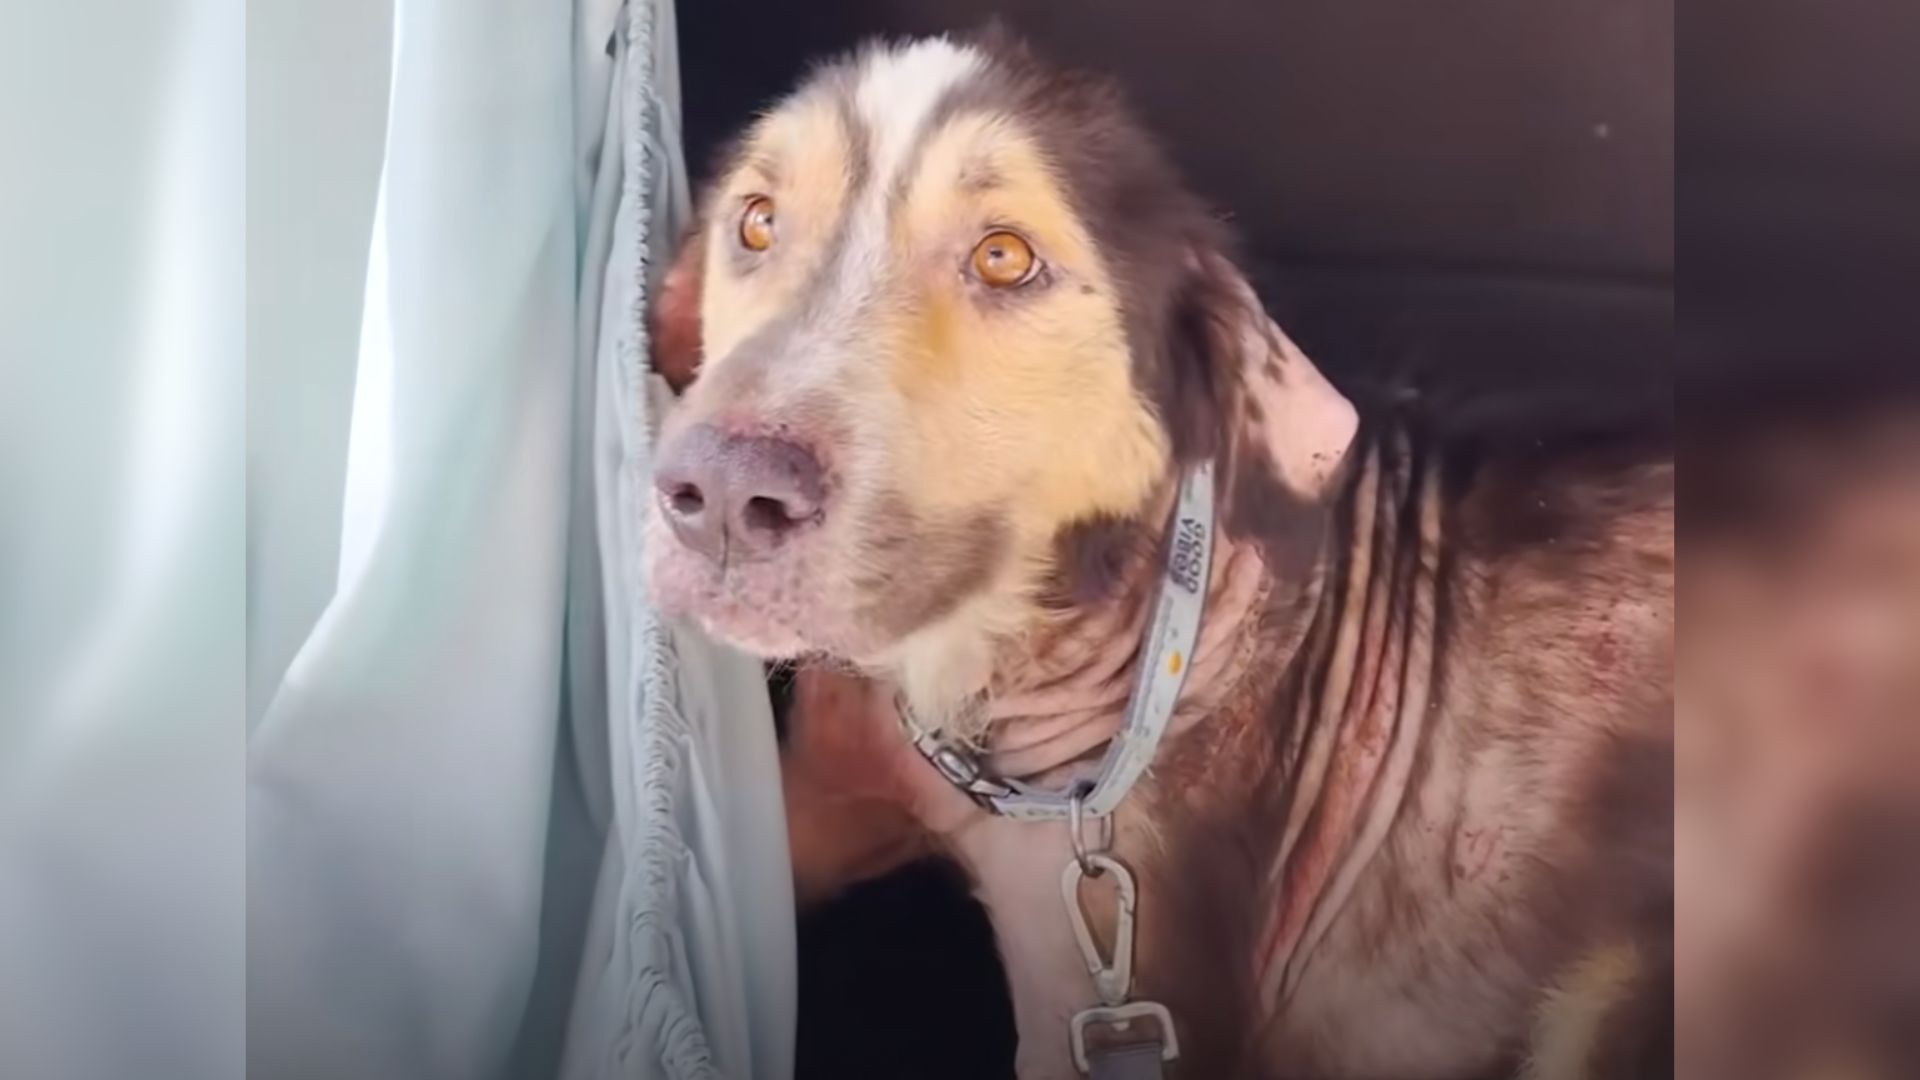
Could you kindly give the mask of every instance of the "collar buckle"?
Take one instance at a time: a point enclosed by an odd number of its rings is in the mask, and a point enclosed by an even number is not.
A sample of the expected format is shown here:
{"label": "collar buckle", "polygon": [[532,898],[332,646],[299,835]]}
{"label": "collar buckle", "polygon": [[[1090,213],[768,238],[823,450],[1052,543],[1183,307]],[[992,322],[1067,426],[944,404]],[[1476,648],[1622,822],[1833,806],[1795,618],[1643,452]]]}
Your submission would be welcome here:
{"label": "collar buckle", "polygon": [[1011,785],[988,775],[974,756],[961,746],[948,741],[919,724],[910,705],[903,696],[896,696],[896,713],[904,733],[918,752],[943,778],[991,812],[999,810],[995,800],[1008,798],[1017,793]]}

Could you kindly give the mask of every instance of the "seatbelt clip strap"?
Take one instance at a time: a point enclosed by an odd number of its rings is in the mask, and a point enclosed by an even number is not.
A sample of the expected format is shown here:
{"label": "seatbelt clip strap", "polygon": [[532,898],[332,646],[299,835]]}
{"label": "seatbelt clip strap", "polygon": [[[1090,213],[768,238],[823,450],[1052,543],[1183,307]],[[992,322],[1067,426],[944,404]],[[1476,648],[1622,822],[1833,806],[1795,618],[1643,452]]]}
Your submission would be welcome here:
{"label": "seatbelt clip strap", "polygon": [[[1178,1058],[1178,1041],[1169,1011],[1158,1002],[1143,1001],[1114,1006],[1093,1007],[1076,1014],[1071,1023],[1070,1033],[1074,1065],[1093,1080],[1157,1080],[1164,1075],[1164,1065]],[[1087,1037],[1088,1028],[1102,1029],[1136,1037],[1123,1042],[1112,1041],[1089,1047]],[[1135,1027],[1148,1019],[1158,1024],[1158,1031],[1138,1032]]]}
{"label": "seatbelt clip strap", "polygon": [[[1157,1001],[1130,1001],[1137,889],[1130,871],[1109,853],[1078,851],[1063,870],[1061,888],[1074,933],[1101,1004],[1078,1012],[1069,1023],[1070,1050],[1075,1067],[1093,1080],[1156,1080],[1163,1075],[1162,1066],[1180,1055],[1177,1036],[1169,1010]],[[1102,955],[1089,926],[1080,897],[1080,885],[1087,876],[1113,876],[1116,892],[1116,921],[1111,958]],[[1089,1045],[1089,1030],[1123,1038]],[[1158,1029],[1139,1032],[1148,1020]]]}
{"label": "seatbelt clip strap", "polygon": [[1096,1050],[1090,1055],[1088,1073],[1090,1080],[1163,1080],[1165,1074],[1161,1047],[1152,1043],[1136,1043]]}

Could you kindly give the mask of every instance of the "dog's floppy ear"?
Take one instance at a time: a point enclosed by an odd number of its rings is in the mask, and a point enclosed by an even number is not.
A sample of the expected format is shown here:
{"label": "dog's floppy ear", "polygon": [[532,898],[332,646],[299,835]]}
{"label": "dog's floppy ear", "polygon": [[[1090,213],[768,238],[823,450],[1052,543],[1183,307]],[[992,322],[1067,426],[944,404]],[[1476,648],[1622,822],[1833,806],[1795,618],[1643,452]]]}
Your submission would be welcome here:
{"label": "dog's floppy ear", "polygon": [[[1166,428],[1175,463],[1182,467],[1213,459],[1223,527],[1265,549],[1269,571],[1286,578],[1305,572],[1318,553],[1332,499],[1359,424],[1355,409],[1271,320],[1237,267],[1216,249],[1196,247],[1167,289],[1168,302],[1143,309],[1135,340],[1149,350],[1138,370]],[[1057,539],[1057,603],[1082,604],[1098,600],[1129,578],[1144,559],[1154,559],[1164,523],[1105,516],[1071,526]]]}
{"label": "dog's floppy ear", "polygon": [[[1184,467],[1218,456],[1227,443],[1236,355],[1229,345],[1241,320],[1238,276],[1226,259],[1210,254],[1162,260],[1144,259],[1125,288],[1130,300],[1129,335],[1135,351],[1135,373],[1165,427],[1175,464]],[[1156,557],[1162,523],[1123,516],[1103,516],[1071,525],[1056,539],[1056,584],[1049,601],[1061,607],[1088,604],[1104,599],[1138,573],[1140,566]],[[1193,241],[1195,252],[1207,241]]]}
{"label": "dog's floppy ear", "polygon": [[1260,315],[1257,299],[1251,312],[1245,307],[1250,294],[1230,260],[1209,249],[1188,252],[1159,336],[1161,354],[1156,360],[1158,386],[1155,392],[1175,460],[1185,466],[1218,455],[1227,443],[1227,429],[1240,367],[1239,343],[1243,325]]}
{"label": "dog's floppy ear", "polygon": [[695,220],[684,232],[677,246],[675,256],[650,305],[647,318],[653,370],[664,378],[676,393],[683,391],[697,375],[702,360],[701,303],[705,263],[705,244],[700,220]]}
{"label": "dog's floppy ear", "polygon": [[1214,457],[1225,528],[1262,545],[1271,571],[1285,576],[1301,570],[1316,556],[1358,427],[1357,410],[1269,317],[1242,273],[1224,256],[1211,250],[1198,253],[1169,320],[1166,363],[1170,366],[1166,420],[1177,457],[1185,462]]}

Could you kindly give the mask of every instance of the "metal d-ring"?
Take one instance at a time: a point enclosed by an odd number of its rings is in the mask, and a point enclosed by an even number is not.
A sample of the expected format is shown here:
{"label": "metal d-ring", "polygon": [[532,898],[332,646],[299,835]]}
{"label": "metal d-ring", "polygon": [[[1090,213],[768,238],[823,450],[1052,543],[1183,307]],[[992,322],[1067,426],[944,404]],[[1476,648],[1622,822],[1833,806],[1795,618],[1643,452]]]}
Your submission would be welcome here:
{"label": "metal d-ring", "polygon": [[1084,841],[1084,799],[1090,790],[1088,785],[1082,784],[1075,787],[1069,797],[1069,823],[1073,854],[1084,876],[1096,877],[1105,871],[1091,856],[1111,850],[1113,835],[1112,815],[1105,815],[1099,818],[1100,834],[1097,846],[1093,851],[1089,851]]}

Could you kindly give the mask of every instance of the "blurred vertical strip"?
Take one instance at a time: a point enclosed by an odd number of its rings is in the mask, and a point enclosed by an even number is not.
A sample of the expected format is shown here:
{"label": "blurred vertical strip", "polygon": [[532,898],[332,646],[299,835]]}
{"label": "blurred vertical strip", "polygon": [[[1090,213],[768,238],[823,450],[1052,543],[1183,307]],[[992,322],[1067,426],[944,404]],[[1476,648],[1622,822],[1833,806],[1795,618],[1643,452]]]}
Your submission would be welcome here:
{"label": "blurred vertical strip", "polygon": [[1680,329],[1679,674],[1675,843],[1677,1074],[1695,1080],[1920,1077],[1920,6],[1904,0],[1700,0],[1680,8],[1677,201]]}
{"label": "blurred vertical strip", "polygon": [[244,885],[244,10],[239,0],[68,4],[0,3],[0,1077],[23,1078],[157,1077],[208,1080],[242,1076]]}

